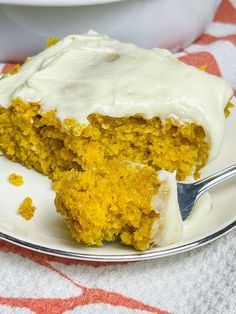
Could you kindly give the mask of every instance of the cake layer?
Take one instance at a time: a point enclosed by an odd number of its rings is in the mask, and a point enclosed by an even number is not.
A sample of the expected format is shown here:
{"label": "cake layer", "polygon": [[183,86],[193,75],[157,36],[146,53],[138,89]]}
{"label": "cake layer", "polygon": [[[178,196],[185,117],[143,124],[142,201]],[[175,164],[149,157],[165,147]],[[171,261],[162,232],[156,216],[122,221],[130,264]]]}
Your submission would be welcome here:
{"label": "cake layer", "polygon": [[74,35],[68,37],[34,57],[28,59],[19,72],[0,81],[0,105],[6,108],[10,106],[12,99],[18,97],[28,102],[37,102],[41,104],[40,111],[44,113],[55,109],[57,117],[63,122],[67,118],[72,118],[81,123],[89,124],[89,115],[95,113],[111,117],[127,117],[138,115],[146,119],[150,119],[154,117],[159,117],[164,121],[168,116],[182,123],[191,122],[203,127],[210,148],[209,153],[210,160],[216,156],[220,149],[223,136],[225,119],[224,114],[224,109],[232,94],[232,90],[228,84],[220,78],[209,74],[181,62],[174,58],[168,51],[159,49],[145,50],[130,44],[125,44],[93,32],[80,36]]}
{"label": "cake layer", "polygon": [[192,123],[180,124],[177,120],[167,119],[162,122],[159,118],[145,119],[137,116],[126,118],[114,118],[93,114],[88,117],[90,125],[82,125],[72,119],[65,119],[63,125],[53,111],[40,115],[40,104],[26,103],[19,99],[15,99],[9,108],[0,108],[0,149],[10,158],[28,167],[33,168],[49,176],[53,181],[57,181],[63,172],[73,168],[77,170],[85,170],[89,167],[102,165],[105,161],[110,159],[127,160],[152,166],[156,170],[164,169],[172,172],[176,170],[178,180],[183,180],[188,176],[193,175],[198,176],[198,172],[207,162],[209,146],[205,141],[205,134],[202,128]]}

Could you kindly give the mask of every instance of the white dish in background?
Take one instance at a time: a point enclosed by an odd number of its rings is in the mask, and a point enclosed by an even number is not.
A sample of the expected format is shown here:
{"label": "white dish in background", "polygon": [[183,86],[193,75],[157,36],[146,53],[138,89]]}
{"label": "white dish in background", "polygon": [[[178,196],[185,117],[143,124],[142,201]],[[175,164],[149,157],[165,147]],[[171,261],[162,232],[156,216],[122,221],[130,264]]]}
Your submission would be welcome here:
{"label": "white dish in background", "polygon": [[[214,240],[228,231],[236,227],[236,196],[235,191],[236,181],[235,177],[221,184],[212,190],[212,198],[213,204],[212,209],[206,210],[204,215],[196,217],[192,224],[185,222],[183,239],[181,241],[170,246],[164,247],[156,247],[144,252],[138,252],[129,247],[123,246],[118,243],[109,243],[100,248],[90,248],[79,244],[72,240],[61,216],[57,214],[54,205],[54,193],[50,186],[49,180],[44,176],[32,170],[29,170],[18,164],[11,162],[1,155],[0,160],[1,173],[0,176],[0,218],[0,236],[8,241],[37,251],[59,256],[83,260],[98,261],[127,261],[142,260],[161,257],[186,251],[200,246]],[[211,174],[235,163],[236,159],[236,148],[235,143],[236,125],[234,122],[236,118],[236,110],[233,108],[231,116],[227,120],[227,124],[225,138],[221,152],[217,159],[209,165],[203,170],[202,177]],[[17,214],[17,210],[23,199],[28,196],[32,197],[33,201],[37,208],[35,215],[32,220],[27,221]],[[7,179],[11,172],[15,172],[24,176],[25,184],[20,187],[12,186]],[[204,213],[204,205],[202,209]]]}
{"label": "white dish in background", "polygon": [[0,0],[0,61],[5,62],[12,62],[21,61],[26,57],[34,54],[40,51],[49,37],[57,37],[62,38],[69,34],[86,32],[90,29],[113,37],[126,42],[133,42],[139,46],[146,47],[160,47],[169,49],[174,51],[188,45],[200,35],[212,19],[216,10],[219,0],[133,0],[33,0]]}

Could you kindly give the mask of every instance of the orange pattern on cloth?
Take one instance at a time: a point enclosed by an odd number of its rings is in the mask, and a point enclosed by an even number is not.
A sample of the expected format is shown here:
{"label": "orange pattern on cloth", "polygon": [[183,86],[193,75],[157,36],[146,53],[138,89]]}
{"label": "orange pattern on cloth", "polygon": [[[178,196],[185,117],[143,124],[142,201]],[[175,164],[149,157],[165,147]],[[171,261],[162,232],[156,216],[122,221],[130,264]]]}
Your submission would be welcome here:
{"label": "orange pattern on cloth", "polygon": [[217,41],[222,40],[228,41],[236,45],[236,34],[230,35],[219,37],[217,37],[212,35],[206,34],[204,34],[194,43],[199,44],[210,44]]}
{"label": "orange pattern on cloth", "polygon": [[[82,289],[82,294],[77,297],[63,298],[28,298],[0,297],[0,304],[4,305],[8,305],[12,307],[27,308],[33,311],[37,314],[61,314],[76,307],[91,304],[101,303],[116,306],[122,306],[132,310],[139,310],[159,314],[168,314],[169,312],[161,310],[155,307],[147,305],[142,302],[115,292],[107,291],[103,289],[86,287],[77,283],[54,266],[49,262],[54,261],[58,263],[68,264],[69,260],[62,258],[50,256],[41,253],[33,252],[28,250],[0,240],[0,251],[10,252],[21,256],[34,262],[50,269],[51,271],[56,272],[61,276],[68,280],[71,284],[81,289]],[[88,264],[88,262],[74,261],[71,263],[87,265],[94,267],[111,265],[113,263],[99,263],[101,264],[91,262]]]}
{"label": "orange pattern on cloth", "polygon": [[208,72],[215,75],[221,76],[221,74],[218,66],[214,58],[210,53],[206,52],[200,52],[196,53],[189,53],[184,56],[180,57],[179,59],[184,62],[188,64],[192,65],[199,68],[199,67],[207,65],[206,70]]}
{"label": "orange pattern on cloth", "polygon": [[222,0],[222,1],[216,13],[214,20],[216,22],[228,23],[232,24],[236,24],[236,10],[232,3],[228,0]]}
{"label": "orange pattern on cloth", "polygon": [[[27,261],[31,261],[35,265],[39,265],[62,277],[72,285],[83,291],[81,295],[78,291],[78,296],[55,298],[44,298],[22,297],[10,296],[0,295],[0,305],[5,305],[9,306],[9,311],[19,308],[23,309],[27,308],[37,314],[60,314],[75,308],[77,313],[77,308],[81,307],[81,314],[83,311],[83,306],[91,304],[105,304],[114,306],[114,313],[118,313],[116,307],[121,306],[131,313],[137,310],[151,313],[164,314],[169,313],[165,311],[147,304],[137,299],[126,296],[123,294],[116,292],[116,282],[114,282],[114,288],[110,291],[103,289],[88,286],[76,283],[71,277],[66,274],[66,267],[78,266],[86,269],[93,274],[93,269],[109,269],[109,267],[119,267],[118,271],[122,272],[131,263],[106,263],[79,261],[71,259],[61,258],[31,251],[11,244],[4,241],[0,241],[0,252],[7,254],[9,261],[12,256],[21,256],[25,262],[25,267],[27,272]],[[210,49],[211,45],[224,41],[236,45],[236,34],[230,34],[226,36],[220,36],[209,34],[206,32],[192,45],[181,53],[180,60],[197,67],[207,65],[206,71],[219,76],[224,75],[224,61],[216,58]],[[222,0],[213,22],[222,23],[236,24],[236,10],[232,2],[228,0]],[[171,292],[168,288],[168,282],[166,288],[165,308],[168,308],[168,299],[171,298]],[[8,64],[3,67],[1,72],[5,73],[14,68],[13,64]],[[190,313],[192,308],[186,304],[186,309],[185,313]],[[236,89],[236,81],[231,82],[234,89]],[[63,265],[65,271],[61,271],[59,265]],[[157,294],[157,304],[162,304],[161,308],[163,308],[163,303],[159,302]],[[132,273],[127,280],[132,281]],[[198,45],[198,51],[194,50],[195,45]],[[143,265],[142,271],[145,273],[146,269]],[[154,285],[150,294],[156,289]],[[180,283],[176,282],[176,289]],[[28,278],[29,283],[33,278]],[[57,282],[51,284],[57,285]],[[207,51],[203,51],[207,47]],[[133,284],[135,286],[135,278]],[[201,45],[203,50],[201,52]],[[110,280],[112,280],[111,273]]]}

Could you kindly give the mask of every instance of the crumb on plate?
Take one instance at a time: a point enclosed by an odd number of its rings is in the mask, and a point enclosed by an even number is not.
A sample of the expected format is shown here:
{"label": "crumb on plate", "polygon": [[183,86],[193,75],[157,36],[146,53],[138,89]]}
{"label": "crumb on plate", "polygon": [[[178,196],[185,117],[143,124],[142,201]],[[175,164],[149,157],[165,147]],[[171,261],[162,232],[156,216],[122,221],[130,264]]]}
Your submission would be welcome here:
{"label": "crumb on plate", "polygon": [[15,173],[11,173],[8,178],[9,182],[13,185],[18,186],[22,186],[24,183],[23,176],[19,175],[18,175]]}
{"label": "crumb on plate", "polygon": [[19,214],[25,218],[26,220],[30,220],[34,215],[35,210],[36,208],[33,204],[32,199],[30,197],[26,197],[23,201],[18,210]]}

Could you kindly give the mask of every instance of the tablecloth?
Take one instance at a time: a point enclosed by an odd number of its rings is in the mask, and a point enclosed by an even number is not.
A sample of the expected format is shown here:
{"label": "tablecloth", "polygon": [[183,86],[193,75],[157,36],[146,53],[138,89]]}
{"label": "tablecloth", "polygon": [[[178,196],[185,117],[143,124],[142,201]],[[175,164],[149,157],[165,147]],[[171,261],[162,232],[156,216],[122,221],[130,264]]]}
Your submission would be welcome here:
{"label": "tablecloth", "polygon": [[[126,263],[96,263],[64,259],[30,251],[0,240],[0,314],[17,313],[57,314],[66,313],[106,313],[117,314],[140,313],[213,314],[217,313],[226,314],[236,314],[236,230],[232,230],[229,234],[214,242],[198,249],[178,255],[149,261]],[[222,76],[236,89],[236,0],[223,0],[220,5],[213,21],[202,36],[191,46],[178,53],[178,57],[183,61],[196,66],[207,65],[207,71]],[[5,65],[1,71],[6,71],[11,65]]]}

